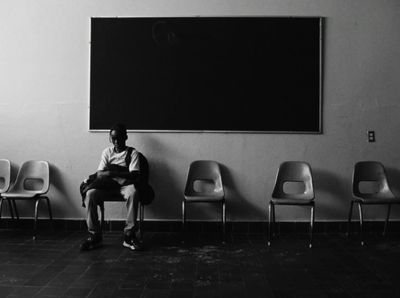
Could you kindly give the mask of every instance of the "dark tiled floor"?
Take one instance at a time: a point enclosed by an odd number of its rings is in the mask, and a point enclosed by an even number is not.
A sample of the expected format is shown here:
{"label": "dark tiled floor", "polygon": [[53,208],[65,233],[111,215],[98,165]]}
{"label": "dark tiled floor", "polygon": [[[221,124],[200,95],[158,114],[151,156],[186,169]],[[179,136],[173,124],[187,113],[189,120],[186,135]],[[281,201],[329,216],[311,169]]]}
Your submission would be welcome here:
{"label": "dark tiled floor", "polygon": [[316,234],[313,249],[307,247],[307,236],[292,233],[282,234],[273,241],[271,249],[266,247],[266,240],[264,234],[233,234],[228,237],[226,243],[222,244],[218,235],[211,233],[196,233],[182,243],[182,235],[178,233],[146,233],[144,239],[147,249],[141,252],[134,252],[122,247],[122,236],[120,232],[107,232],[104,236],[104,247],[90,252],[79,252],[79,243],[87,236],[84,232],[63,232],[59,233],[41,232],[35,243],[31,238],[30,232],[21,230],[16,231],[1,229],[0,234],[0,297],[208,297],[342,297],[400,297],[400,237],[397,233],[384,238],[374,235],[367,235],[367,246],[361,247],[355,236],[348,240],[341,234]]}

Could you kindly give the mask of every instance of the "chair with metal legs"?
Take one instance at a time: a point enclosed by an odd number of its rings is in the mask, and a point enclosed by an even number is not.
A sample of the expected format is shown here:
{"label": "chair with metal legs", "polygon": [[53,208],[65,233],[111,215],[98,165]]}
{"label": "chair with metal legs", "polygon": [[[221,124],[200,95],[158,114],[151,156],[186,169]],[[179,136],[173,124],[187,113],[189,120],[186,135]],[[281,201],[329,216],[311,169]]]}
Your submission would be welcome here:
{"label": "chair with metal legs", "polygon": [[225,238],[226,228],[226,211],[224,187],[220,167],[216,161],[208,160],[198,160],[192,162],[189,167],[184,193],[184,197],[182,203],[182,228],[185,232],[186,214],[186,204],[201,203],[215,203],[221,205],[221,216],[223,237]]}
{"label": "chair with metal legs", "polygon": [[38,205],[41,200],[45,200],[47,203],[49,217],[52,221],[52,213],[49,198],[45,195],[48,191],[50,186],[50,175],[49,164],[47,161],[31,160],[23,163],[20,168],[17,175],[16,181],[10,189],[10,190],[2,194],[2,197],[12,201],[17,220],[19,217],[17,207],[15,201],[18,200],[35,200],[35,209],[33,233],[33,239],[36,239],[38,216]]}
{"label": "chair with metal legs", "polygon": [[[315,199],[312,173],[310,165],[308,163],[299,161],[286,161],[281,164],[278,170],[272,195],[272,198],[269,203],[268,214],[269,218],[268,233],[268,246],[271,246],[272,232],[275,226],[275,205],[294,205],[298,206],[311,207],[310,228],[309,232],[310,238],[309,247],[312,248],[313,232],[313,228],[315,217],[315,206],[314,197]],[[305,188],[298,192],[285,192],[285,183],[299,183]]]}
{"label": "chair with metal legs", "polygon": [[356,163],[353,170],[352,187],[353,199],[351,200],[348,218],[348,223],[347,236],[349,236],[354,203],[358,205],[360,230],[361,245],[364,245],[363,232],[363,205],[387,205],[387,210],[383,232],[385,236],[387,229],[392,205],[396,204],[400,204],[400,198],[397,198],[393,193],[388,182],[385,169],[382,163],[375,161],[361,161]]}

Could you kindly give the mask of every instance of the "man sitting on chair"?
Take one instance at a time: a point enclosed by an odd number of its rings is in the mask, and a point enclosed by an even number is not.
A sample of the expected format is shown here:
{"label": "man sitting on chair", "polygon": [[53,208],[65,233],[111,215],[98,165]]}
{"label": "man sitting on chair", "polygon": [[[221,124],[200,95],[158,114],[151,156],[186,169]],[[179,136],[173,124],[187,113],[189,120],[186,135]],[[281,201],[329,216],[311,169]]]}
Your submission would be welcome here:
{"label": "man sitting on chair", "polygon": [[139,199],[133,182],[138,180],[139,174],[139,154],[136,149],[126,146],[126,141],[128,137],[126,127],[121,124],[116,124],[110,129],[109,136],[110,141],[113,145],[103,150],[100,163],[97,171],[95,175],[98,181],[105,181],[112,182],[113,187],[109,189],[106,187],[101,187],[101,182],[98,186],[94,186],[86,191],[85,201],[87,208],[87,223],[89,234],[88,238],[81,244],[81,250],[90,250],[102,245],[102,234],[98,218],[97,207],[103,203],[109,196],[122,196],[126,201],[127,213],[126,224],[124,230],[124,237],[123,246],[135,250],[140,249],[140,243],[136,237],[137,225],[137,212],[139,204]]}

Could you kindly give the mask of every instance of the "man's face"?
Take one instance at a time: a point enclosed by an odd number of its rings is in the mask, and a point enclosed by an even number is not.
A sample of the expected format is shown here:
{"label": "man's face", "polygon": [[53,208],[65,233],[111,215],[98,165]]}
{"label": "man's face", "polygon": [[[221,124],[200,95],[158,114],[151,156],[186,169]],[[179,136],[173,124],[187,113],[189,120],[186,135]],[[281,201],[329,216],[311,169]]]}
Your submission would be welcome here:
{"label": "man's face", "polygon": [[117,152],[122,150],[125,149],[125,145],[127,137],[126,135],[120,132],[113,130],[110,134],[110,140],[111,142],[114,146]]}

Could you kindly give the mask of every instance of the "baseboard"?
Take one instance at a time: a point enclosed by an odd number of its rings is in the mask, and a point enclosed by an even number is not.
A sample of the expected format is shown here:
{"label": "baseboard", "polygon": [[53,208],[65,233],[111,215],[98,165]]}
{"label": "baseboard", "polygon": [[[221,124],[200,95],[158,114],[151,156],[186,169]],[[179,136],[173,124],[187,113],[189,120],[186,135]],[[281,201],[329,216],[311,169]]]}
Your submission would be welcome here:
{"label": "baseboard", "polygon": [[[244,221],[226,222],[226,231],[229,233],[267,233],[269,224],[265,221],[254,221],[250,222]],[[143,230],[147,232],[178,232],[182,231],[182,225],[181,221],[151,220],[145,220],[143,224]],[[346,221],[318,221],[314,223],[314,233],[346,233],[348,227]],[[61,231],[86,231],[86,224],[85,220],[66,219],[54,219],[52,222],[52,228]],[[200,233],[205,232],[216,232],[221,231],[222,226],[221,222],[209,221],[189,221],[186,225],[186,230]],[[277,222],[275,226],[276,231],[284,233],[307,233],[309,230],[309,222]],[[25,218],[17,220],[3,217],[0,221],[0,229],[32,229],[34,220]],[[364,221],[363,232],[369,232],[378,233],[383,231],[384,221]],[[122,220],[110,220],[105,222],[104,231],[119,231],[123,230],[125,222]],[[391,221],[388,226],[388,232],[400,232],[400,221]],[[47,229],[51,227],[50,220],[46,219],[39,219],[38,224],[38,229]],[[359,222],[353,221],[349,229],[353,232],[359,231]]]}

